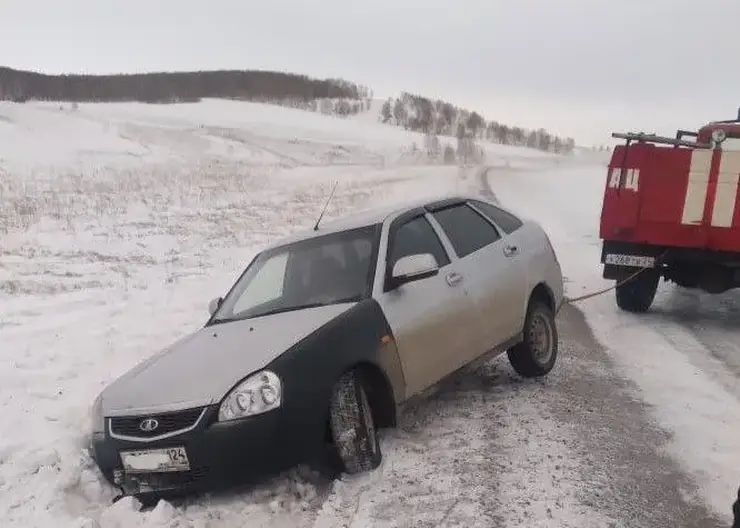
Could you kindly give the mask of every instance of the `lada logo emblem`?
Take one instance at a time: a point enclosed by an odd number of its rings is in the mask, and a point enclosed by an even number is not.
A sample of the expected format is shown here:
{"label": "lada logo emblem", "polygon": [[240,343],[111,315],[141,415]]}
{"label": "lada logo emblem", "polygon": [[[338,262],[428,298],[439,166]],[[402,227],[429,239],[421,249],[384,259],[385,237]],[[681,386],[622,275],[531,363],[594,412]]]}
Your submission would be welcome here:
{"label": "lada logo emblem", "polygon": [[158,420],[152,418],[148,418],[144,420],[139,424],[139,429],[144,432],[151,432],[157,429],[159,425]]}

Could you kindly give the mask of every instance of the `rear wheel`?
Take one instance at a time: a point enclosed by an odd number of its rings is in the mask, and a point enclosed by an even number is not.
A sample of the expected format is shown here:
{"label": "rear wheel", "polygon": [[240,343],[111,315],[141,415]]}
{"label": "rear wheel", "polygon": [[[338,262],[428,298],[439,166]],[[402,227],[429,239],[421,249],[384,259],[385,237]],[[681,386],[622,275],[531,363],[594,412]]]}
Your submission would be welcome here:
{"label": "rear wheel", "polygon": [[642,313],[647,311],[653,303],[660,277],[658,270],[647,270],[640,273],[631,279],[616,286],[616,301],[619,308],[626,311],[636,313]]}
{"label": "rear wheel", "polygon": [[330,406],[330,428],[332,439],[343,468],[347,473],[352,474],[371,470],[377,468],[382,460],[382,456],[375,423],[367,394],[361,381],[353,370],[343,374],[335,385]]}
{"label": "rear wheel", "polygon": [[514,370],[521,376],[527,378],[533,378],[547,375],[553,368],[557,358],[558,350],[558,334],[553,311],[544,303],[534,299],[530,301],[525,321],[522,342],[514,346],[508,352],[508,358]]}

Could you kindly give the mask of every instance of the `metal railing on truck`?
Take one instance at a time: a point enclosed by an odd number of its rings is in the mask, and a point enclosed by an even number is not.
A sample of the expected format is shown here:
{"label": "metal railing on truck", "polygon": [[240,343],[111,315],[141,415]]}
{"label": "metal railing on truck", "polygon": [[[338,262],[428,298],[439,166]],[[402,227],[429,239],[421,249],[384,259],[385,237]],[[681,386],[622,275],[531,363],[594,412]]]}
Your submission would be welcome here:
{"label": "metal railing on truck", "polygon": [[[712,144],[707,144],[683,140],[684,136],[698,137],[697,132],[682,130],[678,130],[675,138],[660,136],[656,134],[634,133],[612,133],[613,138],[626,140],[625,146],[629,147],[630,143],[634,141],[640,143],[650,143],[668,145],[674,146],[676,148],[681,146],[693,148],[706,149],[712,148]],[[624,184],[626,176],[626,166],[628,151],[625,147],[622,156],[619,183],[620,190]]]}
{"label": "metal railing on truck", "polygon": [[612,133],[613,138],[626,140],[626,146],[635,141],[639,143],[649,143],[669,145],[676,147],[682,146],[686,147],[706,149],[712,148],[712,144],[701,143],[694,141],[688,141],[683,139],[684,136],[698,137],[698,133],[684,130],[678,130],[675,138],[663,136],[659,136],[655,134],[635,133]]}

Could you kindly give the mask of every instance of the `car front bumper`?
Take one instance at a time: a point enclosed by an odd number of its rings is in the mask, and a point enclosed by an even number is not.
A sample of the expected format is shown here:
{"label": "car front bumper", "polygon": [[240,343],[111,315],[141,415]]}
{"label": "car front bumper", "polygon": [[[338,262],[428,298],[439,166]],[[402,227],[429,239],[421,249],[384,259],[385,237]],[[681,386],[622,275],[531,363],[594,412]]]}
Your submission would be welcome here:
{"label": "car front bumper", "polygon": [[[226,422],[217,422],[218,407],[208,408],[201,424],[194,430],[165,439],[145,442],[118,439],[111,436],[110,431],[94,434],[92,440],[92,454],[101,471],[112,484],[121,488],[124,494],[131,495],[166,492],[184,492],[201,491],[262,478],[305,462],[320,454],[323,443],[323,435],[317,423],[309,424],[302,420],[285,420],[279,409],[252,417]],[[123,451],[140,451],[184,446],[191,468],[187,471],[129,473],[124,470],[120,454]]]}

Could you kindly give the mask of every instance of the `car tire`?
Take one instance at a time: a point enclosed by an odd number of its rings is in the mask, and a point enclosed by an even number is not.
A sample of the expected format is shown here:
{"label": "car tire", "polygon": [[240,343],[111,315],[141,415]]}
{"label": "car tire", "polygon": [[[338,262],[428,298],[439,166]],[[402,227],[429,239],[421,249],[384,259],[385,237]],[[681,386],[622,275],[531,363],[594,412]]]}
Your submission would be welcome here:
{"label": "car tire", "polygon": [[642,313],[647,312],[652,304],[656,294],[659,281],[661,275],[656,271],[645,271],[625,282],[617,285],[615,289],[616,302],[619,308],[625,311],[635,313]]}
{"label": "car tire", "polygon": [[354,371],[348,371],[342,375],[334,387],[330,407],[330,429],[333,442],[345,473],[354,474],[375,469],[380,465],[382,458],[378,436],[367,394],[360,379]]}
{"label": "car tire", "polygon": [[517,374],[525,378],[533,378],[545,376],[551,371],[555,364],[558,353],[558,332],[553,311],[545,303],[535,300],[531,300],[526,314],[522,341],[507,352],[510,364]]}

